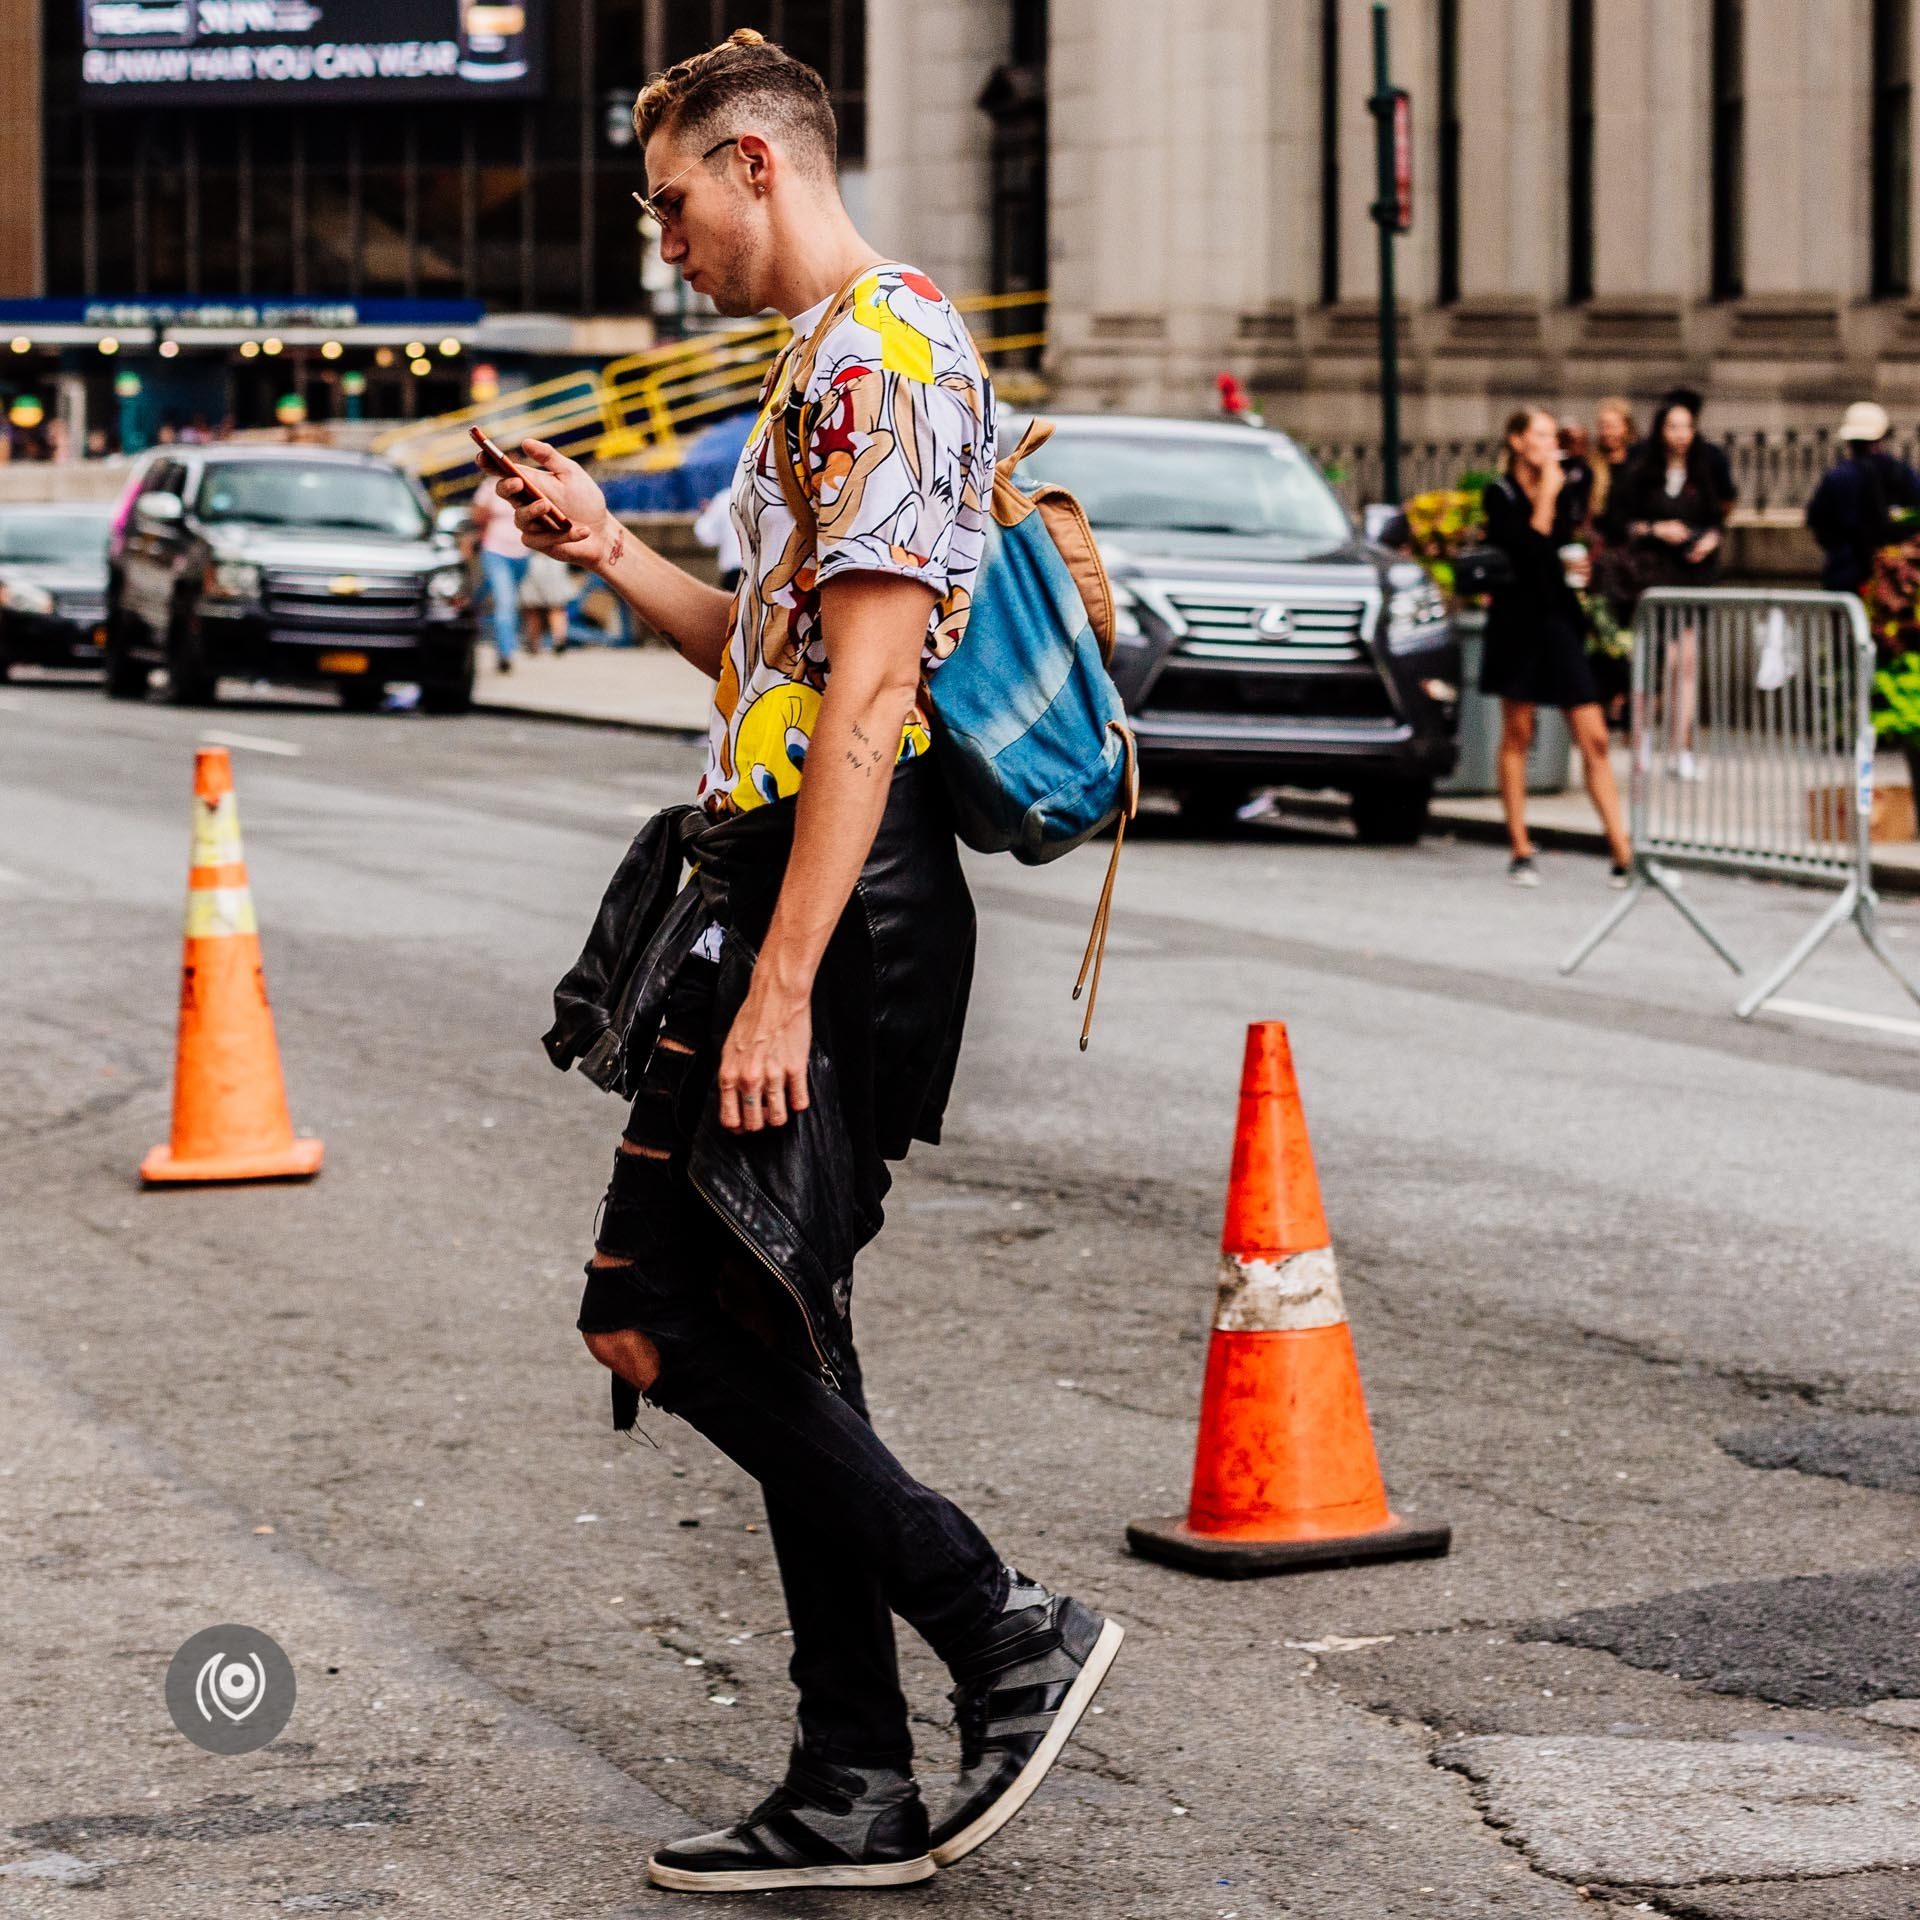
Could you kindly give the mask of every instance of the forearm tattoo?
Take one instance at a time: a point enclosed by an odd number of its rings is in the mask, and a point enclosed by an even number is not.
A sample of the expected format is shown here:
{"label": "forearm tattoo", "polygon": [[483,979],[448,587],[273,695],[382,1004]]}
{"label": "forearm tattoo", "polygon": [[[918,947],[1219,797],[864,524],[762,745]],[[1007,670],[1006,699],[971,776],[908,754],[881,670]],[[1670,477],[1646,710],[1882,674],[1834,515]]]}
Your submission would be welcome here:
{"label": "forearm tattoo", "polygon": [[610,572],[618,566],[624,554],[625,546],[625,529],[617,520],[614,524],[612,540],[605,562],[605,569]]}
{"label": "forearm tattoo", "polygon": [[847,762],[869,778],[884,765],[886,756],[884,748],[874,746],[871,736],[855,721],[850,727],[860,750],[849,748],[846,752]]}

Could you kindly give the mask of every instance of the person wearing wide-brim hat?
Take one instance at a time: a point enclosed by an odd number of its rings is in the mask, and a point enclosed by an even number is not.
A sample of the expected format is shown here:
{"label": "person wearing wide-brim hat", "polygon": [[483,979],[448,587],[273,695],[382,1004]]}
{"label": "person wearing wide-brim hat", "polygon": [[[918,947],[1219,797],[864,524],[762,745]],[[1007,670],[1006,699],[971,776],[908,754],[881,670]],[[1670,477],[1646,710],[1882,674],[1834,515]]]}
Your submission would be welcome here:
{"label": "person wearing wide-brim hat", "polygon": [[1857,401],[1847,408],[1839,429],[1843,455],[1820,482],[1806,508],[1806,522],[1825,554],[1821,585],[1833,591],[1855,591],[1871,577],[1875,552],[1895,539],[1894,514],[1899,509],[1920,508],[1920,473],[1884,449],[1892,425],[1884,408],[1872,401]]}

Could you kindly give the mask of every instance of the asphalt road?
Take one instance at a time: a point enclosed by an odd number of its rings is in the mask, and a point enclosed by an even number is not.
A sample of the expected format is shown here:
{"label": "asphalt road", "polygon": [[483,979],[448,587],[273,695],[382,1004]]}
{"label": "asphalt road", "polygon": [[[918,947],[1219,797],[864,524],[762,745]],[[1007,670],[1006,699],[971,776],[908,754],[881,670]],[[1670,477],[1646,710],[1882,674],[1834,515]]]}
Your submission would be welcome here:
{"label": "asphalt road", "polygon": [[[1285,818],[1198,843],[1158,817],[1129,844],[1092,1051],[1067,996],[1103,862],[1091,851],[1043,872],[977,862],[983,964],[946,1145],[908,1163],[856,1289],[878,1420],[909,1464],[962,1499],[1017,1564],[1106,1606],[1132,1629],[1099,1715],[1016,1826],[900,1907],[961,1916],[1570,1916],[1601,1903],[1708,1920],[1888,1920],[1920,1912],[1920,1671],[1910,1646],[1920,1564],[1920,1262],[1913,1237],[1920,1045],[1899,1033],[1729,1014],[1735,983],[1668,911],[1649,905],[1571,982],[1553,964],[1608,902],[1595,861],[1548,854],[1540,892],[1506,888],[1495,849],[1443,842],[1387,853]],[[687,742],[539,723],[345,715],[300,702],[237,703],[213,715],[109,705],[88,688],[0,688],[0,1725],[0,1914],[220,1917],[294,1911],[623,1917],[673,1911],[639,1870],[652,1841],[743,1812],[783,1759],[789,1710],[779,1591],[751,1485],[672,1420],[621,1441],[571,1321],[620,1108],[539,1053],[548,996],[636,819],[691,786]],[[1383,1458],[1397,1506],[1456,1527],[1450,1559],[1219,1585],[1128,1558],[1123,1525],[1184,1503],[1244,1023],[1288,1019]],[[192,745],[210,727],[229,737],[294,1116],[329,1147],[311,1186],[141,1194],[133,1169],[166,1130]],[[293,1658],[301,1695],[287,1732],[256,1756],[206,1756],[172,1730],[159,1688],[174,1648],[226,1619],[266,1628]],[[1802,892],[1698,878],[1693,894],[1757,960],[1785,948],[1819,903]],[[1835,942],[1794,995],[1891,1017],[1914,1013],[1855,943]],[[949,1763],[942,1675],[905,1636],[924,1767]],[[824,1915],[852,1896],[713,1903],[718,1911]],[[1920,960],[1920,910],[1891,905],[1894,946]]]}

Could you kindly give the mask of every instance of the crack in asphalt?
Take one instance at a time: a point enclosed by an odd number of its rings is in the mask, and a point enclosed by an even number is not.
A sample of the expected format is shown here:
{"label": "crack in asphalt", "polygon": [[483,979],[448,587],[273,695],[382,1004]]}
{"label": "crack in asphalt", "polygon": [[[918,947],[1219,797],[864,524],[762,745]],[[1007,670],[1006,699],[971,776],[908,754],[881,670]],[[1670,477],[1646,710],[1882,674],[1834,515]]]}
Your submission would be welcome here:
{"label": "crack in asphalt", "polygon": [[396,1781],[361,1787],[313,1801],[260,1806],[246,1795],[216,1795],[202,1802],[198,1809],[176,1814],[82,1813],[55,1817],[12,1828],[13,1836],[27,1845],[69,1851],[79,1842],[126,1838],[151,1838],[165,1841],[218,1842],[318,1827],[339,1828],[352,1825],[402,1826],[413,1820],[413,1801],[422,1789],[420,1782]]}

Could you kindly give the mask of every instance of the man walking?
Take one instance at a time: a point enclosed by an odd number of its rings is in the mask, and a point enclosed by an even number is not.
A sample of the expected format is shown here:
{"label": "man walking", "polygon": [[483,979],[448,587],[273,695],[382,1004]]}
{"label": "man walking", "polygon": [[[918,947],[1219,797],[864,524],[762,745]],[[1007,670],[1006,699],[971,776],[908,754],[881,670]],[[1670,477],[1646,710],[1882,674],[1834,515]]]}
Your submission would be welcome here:
{"label": "man walking", "polygon": [[[994,474],[994,397],[957,314],[927,276],[880,257],[857,233],[837,193],[835,119],[820,75],[749,30],[651,81],[634,109],[664,258],[728,316],[775,308],[792,318],[793,342],[771,373],[732,491],[744,575],[732,598],[704,586],[624,533],[581,468],[536,441],[526,451],[574,528],[556,539],[507,482],[527,542],[597,573],[717,684],[698,804],[667,810],[637,840],[621,870],[647,943],[615,1027],[591,993],[563,990],[548,1050],[562,1066],[580,1056],[634,1098],[608,1187],[578,1325],[613,1377],[616,1424],[631,1424],[640,1398],[688,1421],[761,1483],[793,1630],[798,1728],[784,1783],[734,1826],[660,1847],[648,1863],[656,1884],[690,1891],[906,1884],[964,1856],[1018,1812],[1057,1757],[1118,1652],[1120,1626],[1008,1568],[967,1514],[905,1472],[869,1425],[848,1315],[853,1255],[878,1231],[890,1160],[939,1135],[972,976],[975,926],[927,721],[925,679],[964,639]],[[953,1672],[962,1767],[931,1820],[916,1788],[890,1615],[918,1629]],[[695,877],[669,900],[684,860]]]}

